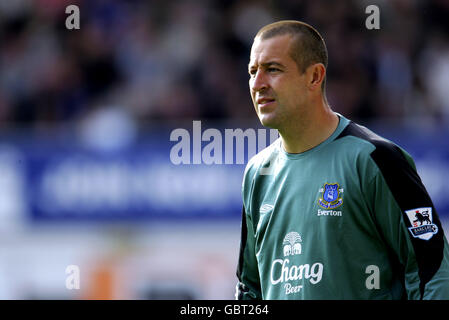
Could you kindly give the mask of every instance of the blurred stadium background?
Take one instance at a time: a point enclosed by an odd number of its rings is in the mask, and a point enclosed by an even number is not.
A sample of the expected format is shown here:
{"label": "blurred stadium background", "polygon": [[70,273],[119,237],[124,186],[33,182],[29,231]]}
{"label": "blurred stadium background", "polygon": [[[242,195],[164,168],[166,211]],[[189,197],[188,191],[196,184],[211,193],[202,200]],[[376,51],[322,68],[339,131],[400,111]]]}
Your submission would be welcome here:
{"label": "blurred stadium background", "polygon": [[[247,84],[247,63],[253,36],[261,26],[279,19],[299,19],[314,25],[326,39],[329,53],[327,97],[334,110],[375,130],[406,148],[416,160],[418,170],[435,203],[448,235],[449,207],[449,2],[444,0],[336,1],[254,1],[248,0],[204,1],[105,1],[16,0],[0,2],[0,299],[233,299],[240,232],[240,186],[244,165],[173,165],[170,160],[170,151],[175,143],[168,138],[175,128],[184,128],[191,133],[193,120],[200,120],[203,128],[260,128],[251,104]],[[71,4],[79,5],[81,17],[80,30],[67,30],[65,7]],[[365,7],[373,3],[380,8],[380,30],[367,30]],[[65,268],[76,264],[80,270],[80,290],[67,290]]]}

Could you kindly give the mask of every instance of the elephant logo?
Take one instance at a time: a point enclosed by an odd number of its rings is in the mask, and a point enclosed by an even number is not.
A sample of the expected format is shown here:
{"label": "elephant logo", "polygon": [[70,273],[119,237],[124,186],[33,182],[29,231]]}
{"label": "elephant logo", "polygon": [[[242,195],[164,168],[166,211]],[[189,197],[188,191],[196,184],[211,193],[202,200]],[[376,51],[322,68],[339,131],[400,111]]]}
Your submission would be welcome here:
{"label": "elephant logo", "polygon": [[300,235],[296,232],[290,232],[284,237],[283,244],[283,252],[284,256],[297,255],[301,254],[302,250],[302,246],[301,244],[302,240]]}
{"label": "elephant logo", "polygon": [[285,246],[284,244],[284,250],[283,248],[284,254],[284,256],[288,256],[291,255],[292,251],[292,246],[290,244],[286,244]]}
{"label": "elephant logo", "polygon": [[301,254],[302,248],[300,243],[295,243],[293,246],[293,250],[294,254]]}

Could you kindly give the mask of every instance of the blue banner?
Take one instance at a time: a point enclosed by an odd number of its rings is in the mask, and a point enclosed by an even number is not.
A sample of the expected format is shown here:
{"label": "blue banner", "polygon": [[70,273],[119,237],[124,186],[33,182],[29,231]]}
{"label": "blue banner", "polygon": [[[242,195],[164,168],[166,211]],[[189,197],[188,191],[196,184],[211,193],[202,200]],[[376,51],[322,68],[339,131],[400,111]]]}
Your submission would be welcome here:
{"label": "blue banner", "polygon": [[[147,132],[131,143],[118,149],[103,150],[86,146],[72,136],[56,135],[49,137],[2,137],[0,144],[0,169],[4,172],[2,181],[3,205],[12,209],[20,207],[32,221],[48,222],[81,221],[122,221],[135,222],[164,219],[239,219],[241,212],[241,182],[245,166],[249,158],[276,138],[270,131],[263,129],[216,129],[198,128],[198,123],[189,128],[177,129],[169,127]],[[420,131],[378,128],[377,132],[394,141],[407,150],[415,159],[418,171],[433,200],[438,213],[449,216],[449,194],[447,183],[449,176],[449,148],[447,131]]]}

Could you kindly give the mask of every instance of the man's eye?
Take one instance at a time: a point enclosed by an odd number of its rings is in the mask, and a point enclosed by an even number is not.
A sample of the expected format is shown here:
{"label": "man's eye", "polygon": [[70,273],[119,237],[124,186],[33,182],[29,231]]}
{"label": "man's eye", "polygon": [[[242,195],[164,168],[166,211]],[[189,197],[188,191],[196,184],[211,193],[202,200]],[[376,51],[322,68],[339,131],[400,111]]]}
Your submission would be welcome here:
{"label": "man's eye", "polygon": [[255,75],[257,71],[255,70],[249,70],[249,75],[254,76]]}
{"label": "man's eye", "polygon": [[266,70],[271,73],[274,72],[280,71],[280,69],[274,67],[270,67]]}

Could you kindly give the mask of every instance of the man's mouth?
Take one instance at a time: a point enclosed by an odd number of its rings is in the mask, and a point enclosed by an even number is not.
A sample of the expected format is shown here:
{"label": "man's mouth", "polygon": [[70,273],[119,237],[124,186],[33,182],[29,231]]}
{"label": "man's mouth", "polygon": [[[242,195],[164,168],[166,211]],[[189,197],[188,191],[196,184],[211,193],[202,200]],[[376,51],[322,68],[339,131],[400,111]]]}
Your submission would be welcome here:
{"label": "man's mouth", "polygon": [[256,102],[257,102],[257,105],[261,108],[265,107],[266,106],[267,106],[275,101],[275,99],[273,98],[258,98]]}

